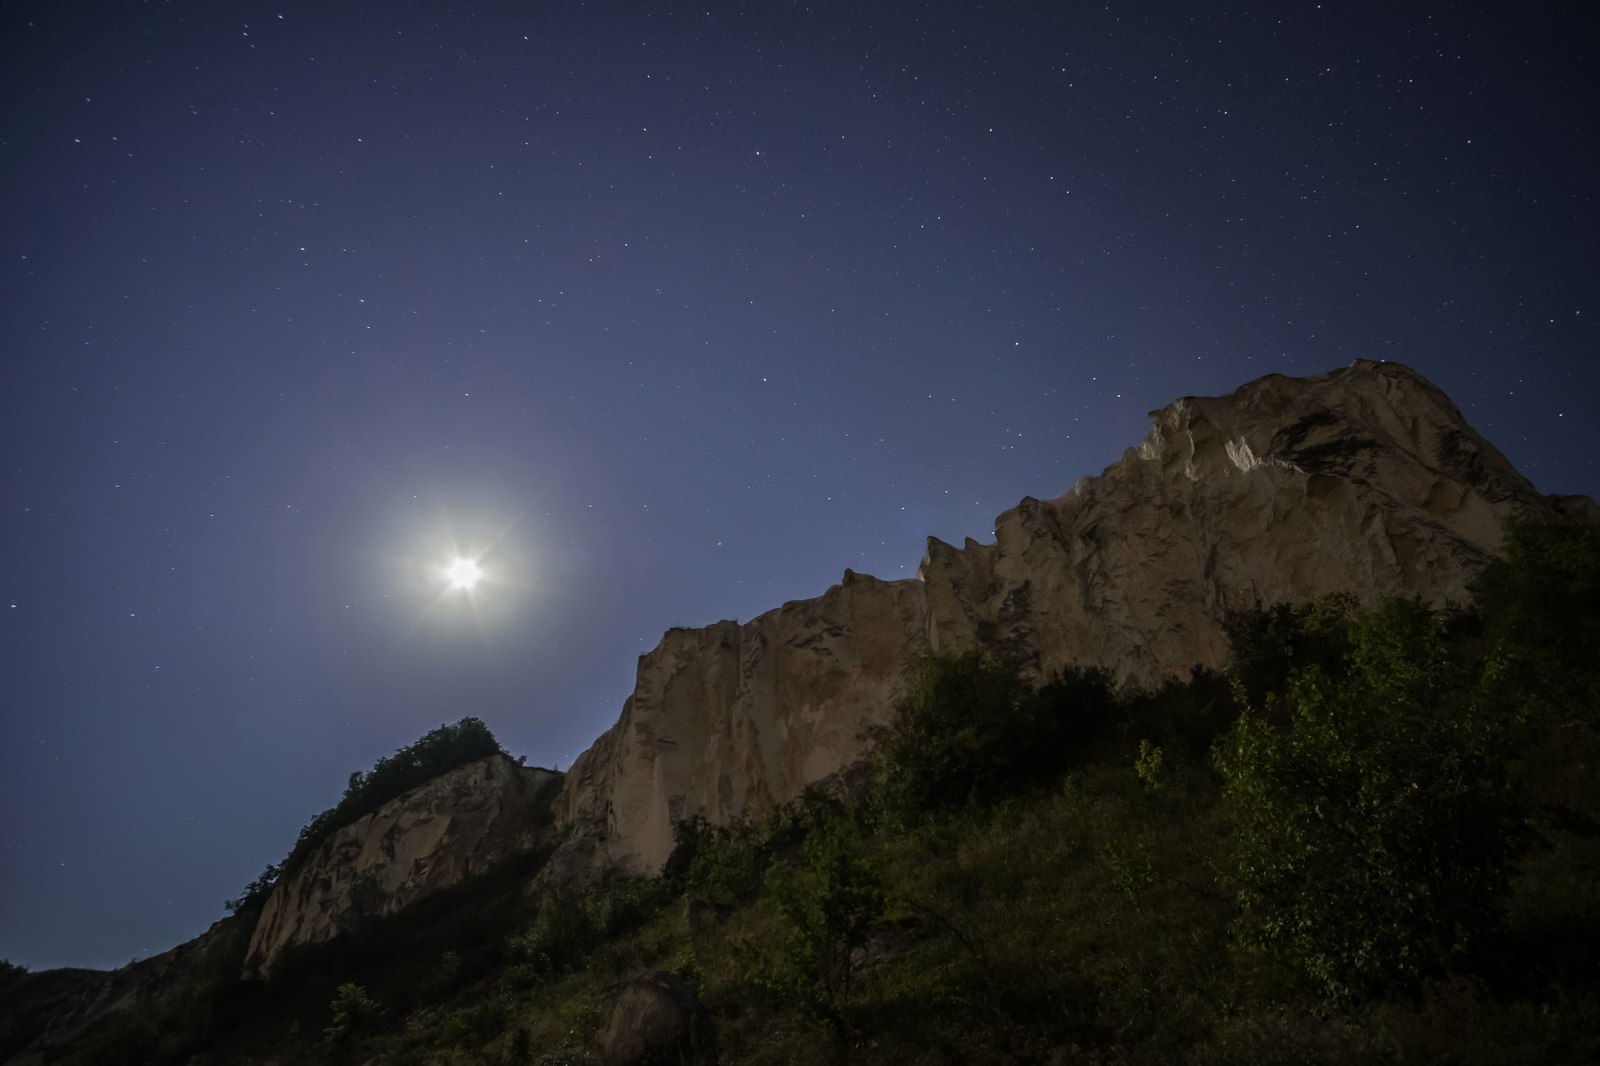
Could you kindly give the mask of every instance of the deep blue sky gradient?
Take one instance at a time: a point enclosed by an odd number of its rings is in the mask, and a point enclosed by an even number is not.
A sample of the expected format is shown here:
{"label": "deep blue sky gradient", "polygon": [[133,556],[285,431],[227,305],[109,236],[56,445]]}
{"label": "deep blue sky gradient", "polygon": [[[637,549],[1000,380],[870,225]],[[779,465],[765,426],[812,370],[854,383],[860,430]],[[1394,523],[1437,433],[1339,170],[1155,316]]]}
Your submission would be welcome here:
{"label": "deep blue sky gradient", "polygon": [[[639,656],[669,627],[748,617],[835,583],[846,566],[888,578],[913,575],[927,537],[989,539],[994,516],[1024,495],[1057,496],[1143,437],[1146,411],[1186,394],[1223,392],[1265,372],[1319,373],[1364,357],[1408,361],[1446,390],[1543,491],[1597,493],[1597,33],[1589,5],[1288,3],[712,4],[54,2],[0,7],[0,956],[32,967],[123,964],[195,936],[362,768],[442,722],[479,715],[511,751],[562,768],[618,715]],[[435,569],[454,543],[483,556],[492,585],[444,595]]]}

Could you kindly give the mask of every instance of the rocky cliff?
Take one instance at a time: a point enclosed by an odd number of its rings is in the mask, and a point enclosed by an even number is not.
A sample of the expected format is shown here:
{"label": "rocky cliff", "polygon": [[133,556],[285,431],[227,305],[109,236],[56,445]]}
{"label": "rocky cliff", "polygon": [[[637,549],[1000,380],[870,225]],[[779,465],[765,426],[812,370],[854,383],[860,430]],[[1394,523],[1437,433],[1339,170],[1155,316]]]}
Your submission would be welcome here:
{"label": "rocky cliff", "polygon": [[374,812],[335,831],[293,869],[286,871],[268,898],[247,948],[245,967],[246,976],[267,976],[276,957],[290,944],[320,942],[377,917],[392,914],[426,896],[494,866],[503,859],[552,840],[551,804],[562,776],[552,771],[522,766],[501,754],[460,766],[391,801]]}
{"label": "rocky cliff", "polygon": [[790,603],[743,625],[726,621],[701,629],[673,629],[639,663],[636,685],[619,721],[574,762],[557,809],[562,823],[576,827],[579,837],[570,847],[591,851],[600,842],[598,862],[642,871],[658,866],[670,852],[673,822],[699,814],[720,822],[769,810],[848,764],[861,749],[860,729],[895,701],[908,656],[928,649],[927,604],[920,581],[889,582],[847,573],[844,582],[815,599]]}
{"label": "rocky cliff", "polygon": [[792,602],[749,621],[670,631],[640,662],[636,687],[618,722],[573,764],[558,804],[559,820],[577,831],[555,871],[577,866],[645,871],[657,868],[671,850],[671,823],[696,814],[720,823],[782,804],[860,757],[864,730],[890,713],[907,659],[924,650],[983,646],[1041,676],[1073,663],[1107,667],[1125,684],[1145,684],[1225,661],[1224,619],[1230,610],[1344,591],[1367,601],[1395,594],[1464,599],[1471,576],[1500,545],[1506,518],[1598,513],[1588,499],[1543,497],[1469,425],[1441,391],[1404,365],[1361,361],[1346,369],[1302,380],[1268,375],[1222,398],[1186,398],[1152,414],[1153,427],[1144,442],[1102,473],[1052,501],[1028,499],[996,518],[994,543],[956,547],[931,539],[917,577],[891,583],[851,573],[816,599]]}

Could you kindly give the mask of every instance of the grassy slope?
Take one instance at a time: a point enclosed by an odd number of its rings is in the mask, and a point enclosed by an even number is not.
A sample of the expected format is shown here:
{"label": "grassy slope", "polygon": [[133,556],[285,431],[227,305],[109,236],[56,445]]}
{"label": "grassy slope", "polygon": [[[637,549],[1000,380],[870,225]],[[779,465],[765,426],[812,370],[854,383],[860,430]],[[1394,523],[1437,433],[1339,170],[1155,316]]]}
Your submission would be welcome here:
{"label": "grassy slope", "polygon": [[[1364,1004],[1347,1013],[1328,1013],[1289,970],[1233,947],[1228,815],[1213,771],[1197,761],[1174,761],[1153,793],[1134,773],[1134,744],[1114,742],[1052,787],[981,809],[962,809],[906,832],[868,834],[869,855],[889,891],[890,913],[869,945],[860,989],[847,1008],[856,1061],[940,1063],[1111,1061],[1179,1062],[1586,1061],[1600,1060],[1600,981],[1596,980],[1595,841],[1560,830],[1526,864],[1495,964],[1429,986],[1419,1002]],[[623,883],[579,901],[552,920],[522,893],[526,862],[436,899],[363,937],[304,952],[266,987],[232,984],[186,1003],[187,1017],[138,1019],[107,1028],[62,1061],[103,1062],[135,1050],[147,1061],[472,1063],[593,1062],[617,983],[652,969],[675,969],[694,980],[713,1016],[721,1062],[836,1062],[828,1031],[751,981],[784,933],[772,894],[761,884],[738,906],[708,909],[691,931],[684,896],[659,883]],[[368,988],[380,1009],[341,1042],[324,1038],[335,989],[348,981]],[[1592,759],[1596,739],[1589,734],[1546,759]],[[766,859],[773,865],[796,861],[792,830]]]}

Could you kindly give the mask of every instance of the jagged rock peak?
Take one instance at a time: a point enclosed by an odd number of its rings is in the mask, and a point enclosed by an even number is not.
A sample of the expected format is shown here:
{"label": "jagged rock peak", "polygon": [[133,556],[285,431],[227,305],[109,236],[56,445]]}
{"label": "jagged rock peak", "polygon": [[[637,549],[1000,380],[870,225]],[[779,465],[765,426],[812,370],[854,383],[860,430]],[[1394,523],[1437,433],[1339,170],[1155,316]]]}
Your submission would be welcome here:
{"label": "jagged rock peak", "polygon": [[617,723],[572,765],[558,807],[559,819],[576,833],[555,866],[566,877],[581,868],[655,869],[670,852],[672,824],[694,815],[725,823],[785,802],[855,762],[865,749],[864,732],[891,714],[907,661],[927,649],[987,648],[1040,676],[1074,663],[1106,667],[1125,684],[1147,684],[1226,661],[1225,618],[1231,610],[1340,592],[1369,601],[1397,593],[1439,600],[1465,597],[1471,577],[1500,545],[1507,518],[1597,513],[1592,500],[1542,497],[1428,380],[1402,364],[1364,361],[1331,373],[1300,379],[1269,374],[1224,397],[1187,397],[1155,412],[1147,438],[1099,475],[1048,502],[1030,498],[996,518],[994,543],[953,547],[931,537],[916,578],[889,582],[852,572],[816,599],[790,602],[747,623],[672,630],[640,661],[637,684]]}
{"label": "jagged rock peak", "polygon": [[1503,456],[1471,429],[1445,394],[1420,374],[1403,364],[1360,360],[1351,366],[1321,376],[1297,379],[1274,374],[1252,381],[1226,397],[1185,397],[1152,414],[1153,428],[1138,450],[1142,459],[1179,464],[1187,477],[1226,473],[1228,465],[1245,474],[1264,463],[1310,475],[1320,473],[1343,477],[1371,477],[1385,453],[1406,455],[1463,483],[1476,485],[1498,498],[1526,492],[1532,489]]}

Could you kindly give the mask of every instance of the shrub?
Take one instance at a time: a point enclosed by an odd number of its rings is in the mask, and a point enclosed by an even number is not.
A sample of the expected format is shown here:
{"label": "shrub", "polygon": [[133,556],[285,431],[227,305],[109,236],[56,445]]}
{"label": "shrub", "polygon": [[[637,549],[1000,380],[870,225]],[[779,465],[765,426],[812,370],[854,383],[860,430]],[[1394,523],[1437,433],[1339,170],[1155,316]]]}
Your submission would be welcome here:
{"label": "shrub", "polygon": [[1154,746],[1146,739],[1141,739],[1134,766],[1135,772],[1146,792],[1153,794],[1161,790],[1164,778],[1164,750],[1159,746]]}
{"label": "shrub", "polygon": [[247,884],[239,897],[224,902],[225,911],[230,914],[262,906],[270,894],[279,876],[281,869],[280,865],[268,863],[258,877]]}
{"label": "shrub", "polygon": [[903,824],[940,809],[990,802],[1062,771],[1080,746],[1106,726],[1114,701],[1105,672],[1072,668],[1036,692],[1015,669],[978,651],[926,656],[913,663],[908,672],[907,690],[888,725],[874,739],[872,759],[878,776],[873,805],[891,822]]}
{"label": "shrub", "polygon": [[815,824],[805,836],[800,869],[774,868],[768,882],[786,927],[774,962],[758,973],[760,983],[799,1004],[813,1017],[829,1024],[842,1040],[847,1029],[845,1013],[854,993],[859,962],[856,955],[887,908],[884,889],[869,860],[855,820],[842,813]]}
{"label": "shrub", "polygon": [[1492,647],[1506,659],[1507,682],[1566,713],[1595,720],[1595,690],[1600,687],[1600,660],[1594,653],[1600,646],[1600,529],[1576,521],[1512,525],[1508,530],[1504,554],[1487,565],[1473,586],[1475,602],[1483,615]]}
{"label": "shrub", "polygon": [[379,1012],[379,1005],[360,984],[347,983],[339,986],[330,1006],[331,1012],[330,1022],[324,1031],[325,1038],[332,1043],[340,1043],[346,1041],[375,1018]]}
{"label": "shrub", "polygon": [[540,974],[551,974],[563,972],[578,962],[587,950],[591,939],[589,925],[582,905],[574,895],[562,891],[544,896],[533,921],[525,931],[511,940],[511,956]]}
{"label": "shrub", "polygon": [[747,823],[713,827],[700,816],[677,823],[674,827],[675,847],[663,870],[663,879],[697,900],[726,907],[747,902],[760,892],[771,858],[770,835]]}
{"label": "shrub", "polygon": [[642,925],[664,902],[666,894],[663,882],[655,877],[615,877],[592,892],[585,900],[583,907],[585,922],[594,940],[602,941],[628,933]]}
{"label": "shrub", "polygon": [[1248,916],[1239,928],[1245,943],[1271,951],[1305,972],[1331,1001],[1371,993],[1407,992],[1462,957],[1469,946],[1498,925],[1513,866],[1528,834],[1508,774],[1514,722],[1511,712],[1480,685],[1475,671],[1450,656],[1443,616],[1416,602],[1396,601],[1351,620],[1351,652],[1341,677],[1315,665],[1291,676],[1281,724],[1260,713],[1246,713],[1218,747],[1217,762],[1237,814],[1239,898]]}
{"label": "shrub", "polygon": [[67,1061],[81,1064],[124,1063],[158,1064],[184,1060],[172,1057],[163,1046],[162,1033],[154,1020],[130,1011],[114,1013],[94,1025],[85,1036],[71,1048]]}

